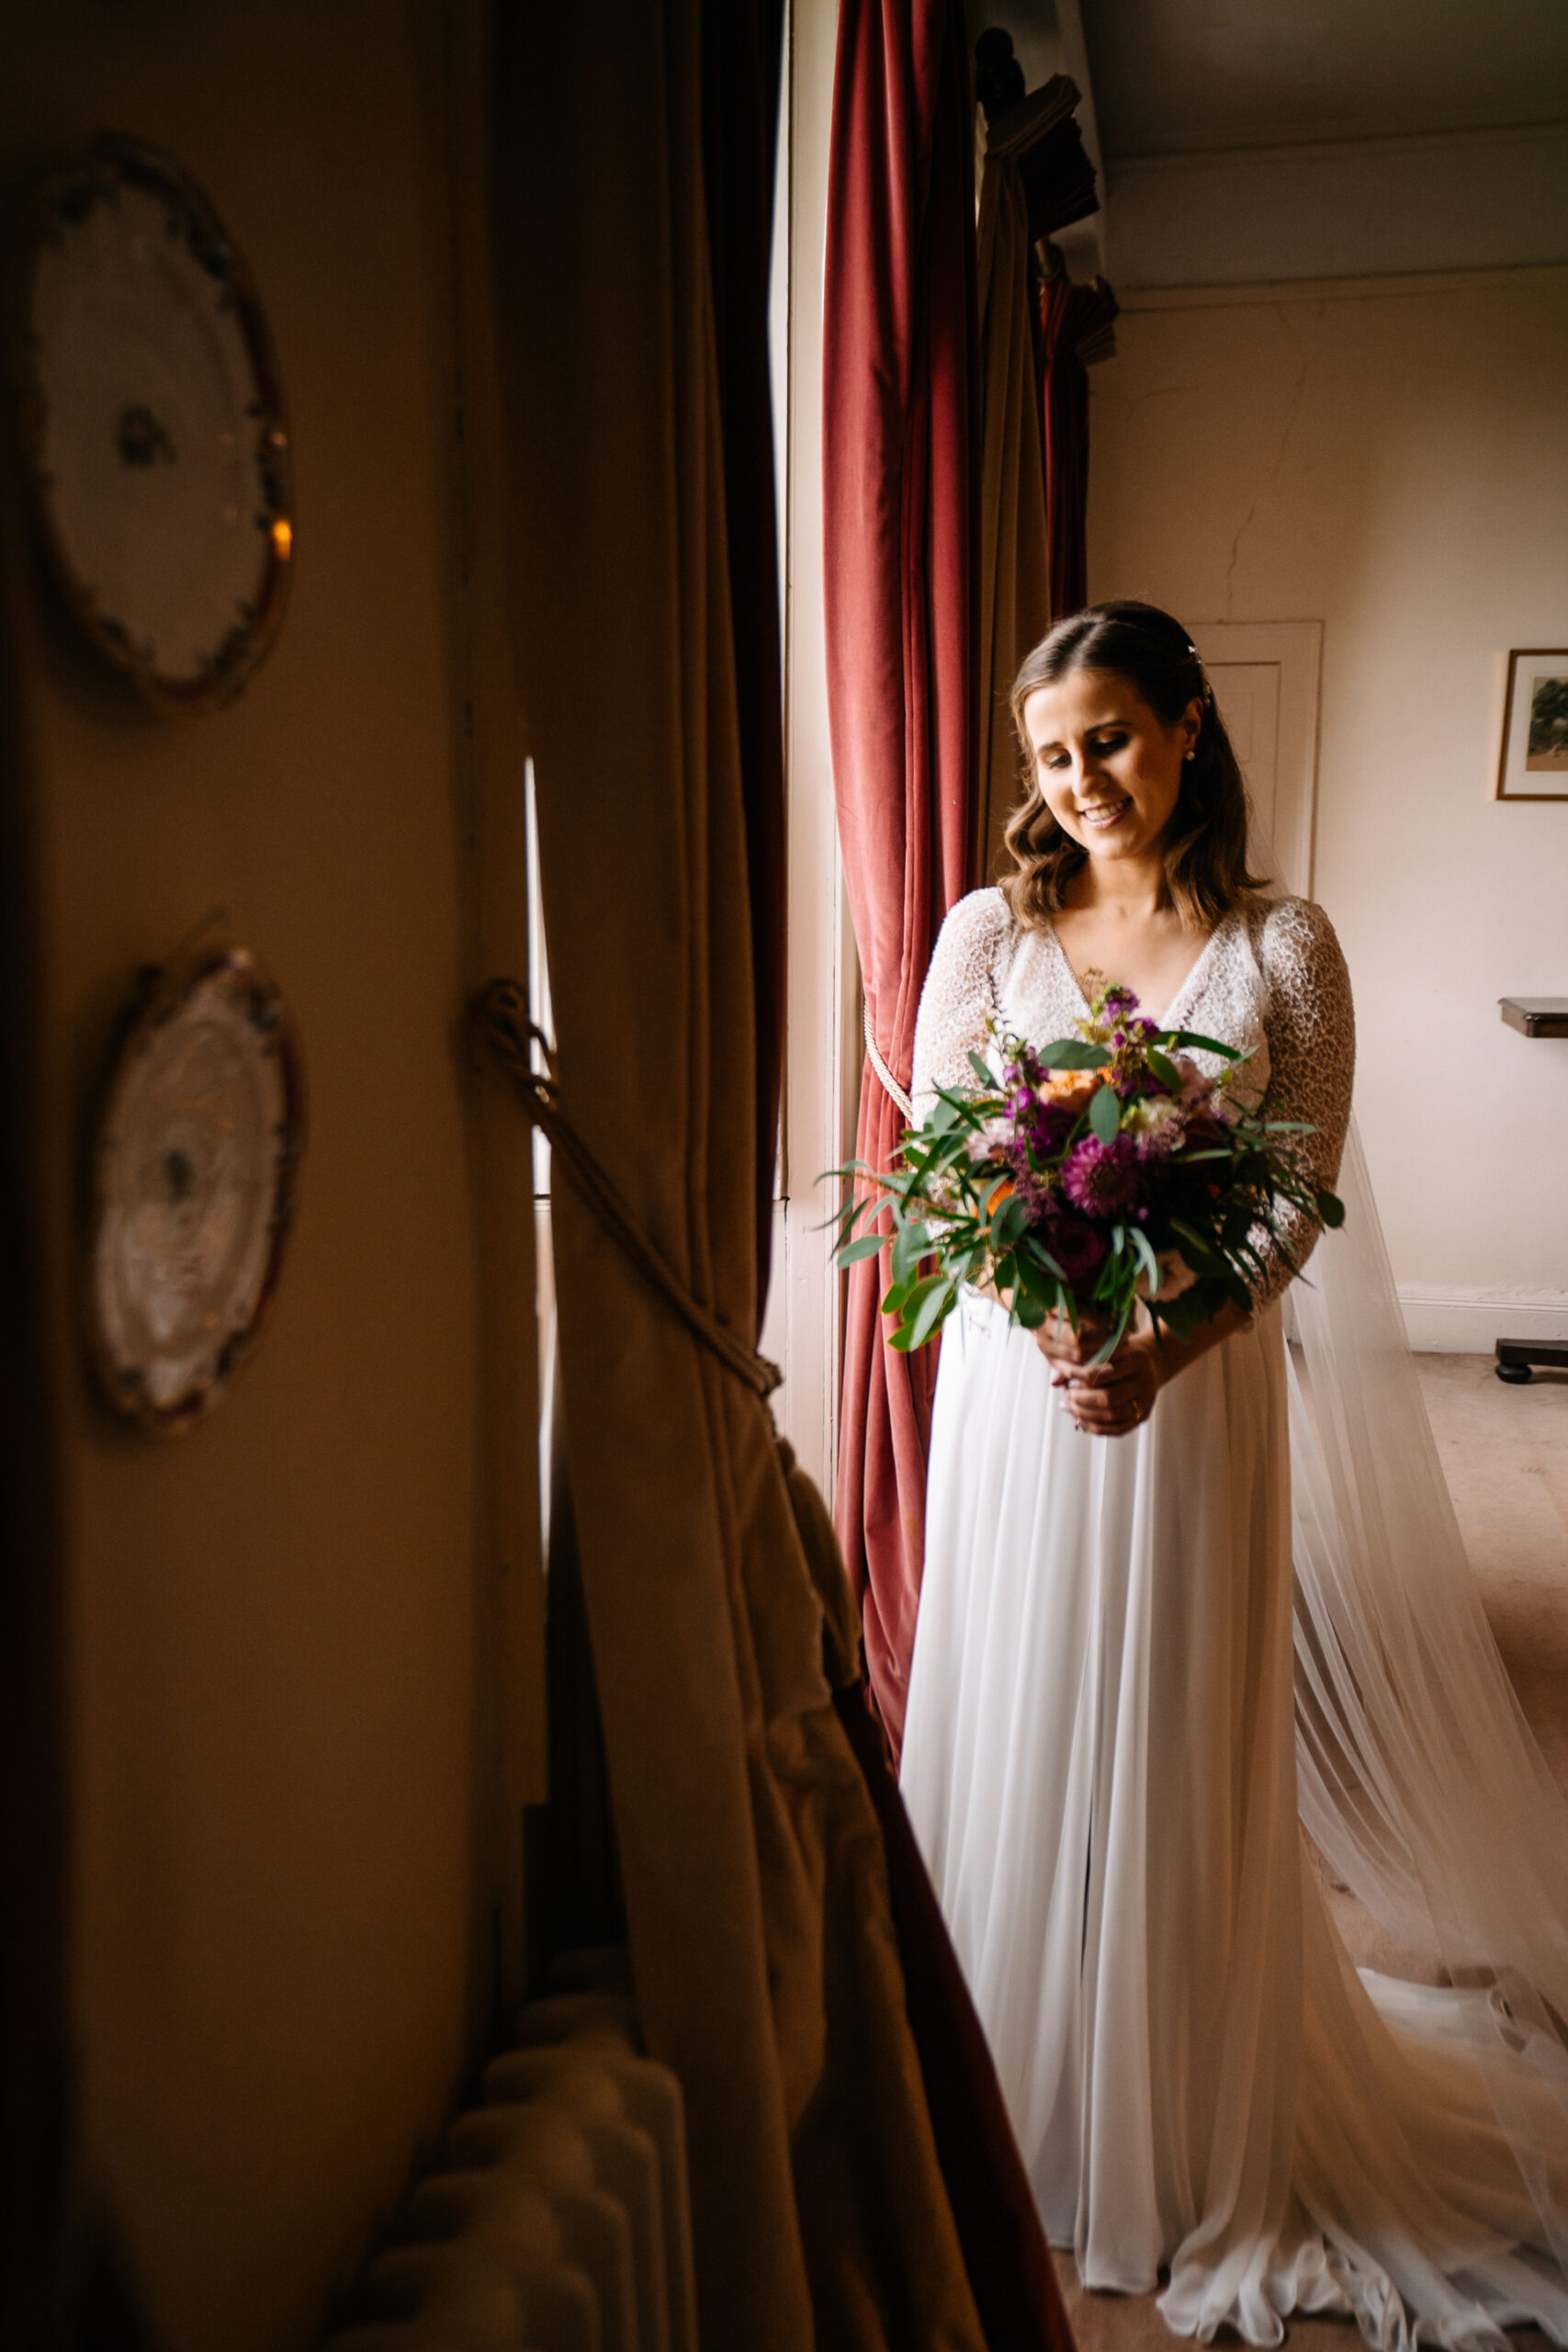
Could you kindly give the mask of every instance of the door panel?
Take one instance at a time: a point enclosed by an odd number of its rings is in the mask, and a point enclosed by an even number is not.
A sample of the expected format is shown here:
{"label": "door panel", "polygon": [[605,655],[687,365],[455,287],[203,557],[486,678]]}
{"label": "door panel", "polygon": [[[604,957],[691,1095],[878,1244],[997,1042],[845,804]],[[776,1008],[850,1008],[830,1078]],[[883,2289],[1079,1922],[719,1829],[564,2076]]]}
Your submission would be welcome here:
{"label": "door panel", "polygon": [[1248,785],[1258,821],[1257,855],[1266,860],[1274,881],[1295,895],[1311,896],[1314,829],[1322,622],[1207,623],[1191,629]]}

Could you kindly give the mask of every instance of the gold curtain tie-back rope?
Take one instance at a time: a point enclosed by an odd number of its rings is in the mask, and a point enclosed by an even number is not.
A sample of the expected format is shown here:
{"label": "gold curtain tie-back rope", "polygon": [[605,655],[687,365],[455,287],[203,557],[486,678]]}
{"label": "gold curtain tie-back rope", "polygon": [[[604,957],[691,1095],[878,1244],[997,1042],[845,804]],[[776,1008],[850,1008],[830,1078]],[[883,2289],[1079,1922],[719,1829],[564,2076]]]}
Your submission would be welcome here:
{"label": "gold curtain tie-back rope", "polygon": [[910,1096],[900,1085],[881,1053],[875,1037],[868,1001],[863,1005],[863,1025],[867,1054],[874,1071],[884,1089],[910,1123],[914,1121],[913,1103]]}
{"label": "gold curtain tie-back rope", "polygon": [[683,1281],[641,1231],[615,1185],[562,1114],[555,1080],[532,1067],[531,1046],[536,1039],[549,1056],[548,1043],[529,1018],[525,992],[513,979],[491,979],[478,1001],[477,1011],[491,1048],[515,1080],[525,1114],[545,1135],[580,1199],[646,1282],[660,1295],[694,1337],[758,1396],[765,1399],[783,1381],[780,1369],[743,1342],[693,1295]]}

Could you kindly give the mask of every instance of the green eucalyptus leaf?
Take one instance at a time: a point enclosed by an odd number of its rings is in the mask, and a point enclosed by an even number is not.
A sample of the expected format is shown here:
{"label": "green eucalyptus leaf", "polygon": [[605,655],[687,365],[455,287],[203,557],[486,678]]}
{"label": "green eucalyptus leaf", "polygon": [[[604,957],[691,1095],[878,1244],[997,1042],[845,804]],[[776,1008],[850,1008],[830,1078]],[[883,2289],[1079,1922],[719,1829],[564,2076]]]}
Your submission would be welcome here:
{"label": "green eucalyptus leaf", "polygon": [[1120,1130],[1120,1107],[1116,1096],[1108,1085],[1099,1090],[1089,1106],[1089,1120],[1094,1133],[1103,1144],[1111,1144]]}
{"label": "green eucalyptus leaf", "polygon": [[1060,1305],[1064,1284],[1058,1272],[1050,1272],[1040,1263],[1037,1250],[1032,1248],[1028,1250],[1019,1250],[1015,1258],[1020,1289],[1042,1305],[1043,1308],[1055,1308]]}
{"label": "green eucalyptus leaf", "polygon": [[920,1301],[912,1324],[911,1348],[920,1347],[931,1337],[938,1326],[956,1303],[957,1286],[951,1277],[938,1277],[935,1284]]}
{"label": "green eucalyptus leaf", "polygon": [[846,1243],[834,1253],[840,1267],[847,1267],[876,1254],[886,1244],[886,1237],[880,1234],[869,1234]]}
{"label": "green eucalyptus leaf", "polygon": [[1190,1288],[1179,1297],[1159,1308],[1159,1317],[1164,1326],[1179,1338],[1188,1337],[1212,1318],[1227,1294],[1211,1283],[1200,1282]]}
{"label": "green eucalyptus leaf", "polygon": [[1134,1226],[1129,1228],[1130,1240],[1149,1283],[1151,1297],[1157,1290],[1162,1280],[1156,1256],[1141,1227]]}
{"label": "green eucalyptus leaf", "polygon": [[904,1320],[910,1321],[931,1294],[943,1285],[949,1278],[944,1272],[936,1272],[919,1278],[908,1284],[904,1304]]}
{"label": "green eucalyptus leaf", "polygon": [[1179,1031],[1165,1034],[1165,1042],[1178,1049],[1198,1049],[1213,1053],[1233,1063],[1245,1058],[1242,1050],[1198,1033]]}
{"label": "green eucalyptus leaf", "polygon": [[1215,1254],[1208,1239],[1185,1220],[1174,1216],[1171,1220],[1172,1230],[1187,1246],[1183,1253],[1196,1271],[1206,1271],[1216,1263]]}
{"label": "green eucalyptus leaf", "polygon": [[915,1227],[907,1223],[902,1223],[894,1240],[891,1256],[891,1268],[894,1283],[903,1286],[908,1284],[914,1272],[919,1254],[914,1246]]}
{"label": "green eucalyptus leaf", "polygon": [[1004,1199],[995,1210],[990,1222],[990,1241],[995,1251],[1011,1251],[1030,1223],[1028,1211],[1015,1194]]}
{"label": "green eucalyptus leaf", "polygon": [[1048,1069],[1089,1070],[1107,1065],[1109,1056],[1105,1046],[1081,1040],[1059,1039],[1039,1050],[1037,1058]]}

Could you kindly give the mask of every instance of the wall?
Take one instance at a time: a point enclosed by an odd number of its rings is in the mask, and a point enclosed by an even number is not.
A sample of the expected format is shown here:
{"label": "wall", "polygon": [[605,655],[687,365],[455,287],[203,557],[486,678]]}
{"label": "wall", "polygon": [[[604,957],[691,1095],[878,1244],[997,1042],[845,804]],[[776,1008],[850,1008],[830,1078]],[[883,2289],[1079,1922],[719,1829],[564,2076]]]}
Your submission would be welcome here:
{"label": "wall", "polygon": [[[276,335],[295,431],[298,557],[290,613],[274,653],[236,708],[199,722],[152,718],[73,638],[25,548],[12,547],[39,854],[48,1081],[44,1133],[58,1351],[53,1374],[69,1513],[75,2018],[85,2160],[149,2310],[154,2341],[175,2352],[288,2352],[315,2339],[328,2290],[349,2273],[463,2069],[474,2007],[475,1351],[473,1250],[457,1025],[465,983],[450,657],[446,319],[429,93],[439,79],[414,6],[362,0],[28,2],[0,21],[0,151],[7,184],[112,124],[173,149],[207,187],[254,268]],[[135,1436],[94,1401],[73,1332],[72,1204],[86,1105],[134,977],[220,905],[283,984],[304,1035],[312,1123],[297,1236],[269,1336],[217,1416],[175,1444]]]}
{"label": "wall", "polygon": [[1191,620],[1323,619],[1325,640],[1314,892],[1338,926],[1356,989],[1360,1034],[1357,1107],[1397,1277],[1418,1342],[1489,1347],[1497,1329],[1568,1330],[1568,1047],[1525,1040],[1501,1026],[1495,1000],[1511,992],[1568,993],[1568,805],[1495,803],[1501,655],[1510,647],[1568,646],[1568,466],[1562,432],[1568,365],[1568,267],[1551,266],[1417,277],[1126,294],[1116,359],[1093,371],[1090,594],[1145,594]]}
{"label": "wall", "polygon": [[1117,285],[1141,288],[1364,276],[1557,261],[1568,256],[1568,125],[1558,123],[1464,132],[1304,143],[1235,153],[1145,155],[1117,159],[1110,173],[1109,271]]}

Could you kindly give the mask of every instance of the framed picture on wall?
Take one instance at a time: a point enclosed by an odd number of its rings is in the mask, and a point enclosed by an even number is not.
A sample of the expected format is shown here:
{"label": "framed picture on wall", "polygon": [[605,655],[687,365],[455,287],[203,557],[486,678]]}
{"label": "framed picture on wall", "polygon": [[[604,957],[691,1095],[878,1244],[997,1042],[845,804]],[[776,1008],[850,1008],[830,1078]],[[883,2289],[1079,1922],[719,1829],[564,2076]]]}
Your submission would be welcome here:
{"label": "framed picture on wall", "polygon": [[1496,796],[1501,800],[1568,800],[1568,649],[1515,650],[1509,652]]}

